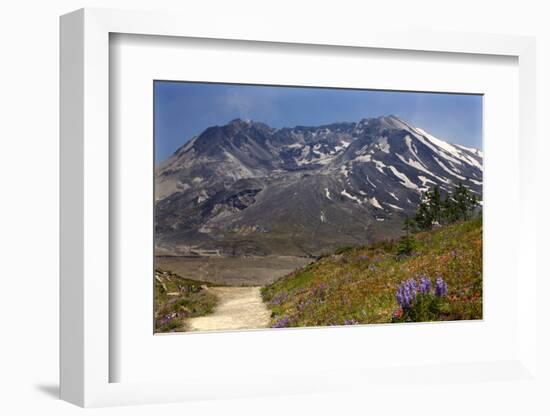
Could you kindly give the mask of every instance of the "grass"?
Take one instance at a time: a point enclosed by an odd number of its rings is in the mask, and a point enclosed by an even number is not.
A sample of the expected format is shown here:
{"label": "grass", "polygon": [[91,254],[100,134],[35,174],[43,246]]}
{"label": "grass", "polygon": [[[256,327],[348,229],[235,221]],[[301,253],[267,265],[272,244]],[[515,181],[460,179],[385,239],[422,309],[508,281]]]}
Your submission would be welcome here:
{"label": "grass", "polygon": [[186,279],[172,272],[157,269],[155,272],[154,289],[155,313],[155,333],[176,332],[181,332],[186,330],[186,319],[193,317],[203,316],[212,312],[217,303],[217,297],[205,289],[205,283],[189,279]]}
{"label": "grass", "polygon": [[482,319],[482,219],[475,220],[452,224],[414,235],[415,249],[411,255],[398,255],[398,241],[390,240],[366,246],[342,248],[331,255],[325,255],[317,261],[290,274],[263,288],[262,297],[272,312],[272,325],[293,327],[385,323],[392,322],[392,314],[397,310],[396,289],[402,281],[427,274],[434,282],[436,276],[442,276],[449,286],[446,312],[436,320]]}

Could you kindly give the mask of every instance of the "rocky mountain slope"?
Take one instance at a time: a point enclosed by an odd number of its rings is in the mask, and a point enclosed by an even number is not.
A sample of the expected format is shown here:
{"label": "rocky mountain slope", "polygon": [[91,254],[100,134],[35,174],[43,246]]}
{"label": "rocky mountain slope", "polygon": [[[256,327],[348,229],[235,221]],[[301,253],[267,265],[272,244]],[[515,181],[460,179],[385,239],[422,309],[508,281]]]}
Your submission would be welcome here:
{"label": "rocky mountain slope", "polygon": [[223,126],[213,126],[193,138],[157,167],[155,181],[157,254],[184,255],[316,255],[344,245],[362,244],[399,235],[404,216],[415,211],[423,190],[436,184],[449,192],[459,181],[481,196],[482,188],[482,154],[480,150],[447,143],[393,115],[315,127],[301,127],[275,129],[261,123],[237,119]]}

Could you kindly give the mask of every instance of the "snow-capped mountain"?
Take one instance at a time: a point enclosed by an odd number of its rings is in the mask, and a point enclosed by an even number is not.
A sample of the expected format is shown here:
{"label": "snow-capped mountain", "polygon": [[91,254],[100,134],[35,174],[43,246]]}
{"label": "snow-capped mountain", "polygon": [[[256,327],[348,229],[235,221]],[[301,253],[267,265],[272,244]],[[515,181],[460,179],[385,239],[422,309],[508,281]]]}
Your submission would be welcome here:
{"label": "snow-capped mountain", "polygon": [[224,126],[213,126],[190,140],[156,169],[156,217],[157,249],[159,253],[184,254],[191,251],[212,250],[227,254],[268,254],[313,255],[347,244],[358,244],[399,235],[404,216],[415,212],[423,191],[436,184],[448,192],[460,181],[482,197],[482,151],[446,142],[394,116],[320,126],[274,129],[265,124],[237,119]]}

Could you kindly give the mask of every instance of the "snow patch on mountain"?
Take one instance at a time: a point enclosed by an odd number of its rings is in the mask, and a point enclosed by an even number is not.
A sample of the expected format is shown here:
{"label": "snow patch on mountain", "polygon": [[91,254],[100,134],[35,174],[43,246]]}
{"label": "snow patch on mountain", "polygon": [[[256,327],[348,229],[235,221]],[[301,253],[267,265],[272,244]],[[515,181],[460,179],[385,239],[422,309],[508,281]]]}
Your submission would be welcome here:
{"label": "snow patch on mountain", "polygon": [[480,150],[476,148],[471,147],[467,147],[459,144],[454,144],[455,146],[467,151],[475,154],[476,156],[483,157],[483,152]]}
{"label": "snow patch on mountain", "polygon": [[368,200],[370,203],[372,205],[377,208],[382,209],[384,208],[380,205],[380,204],[376,198],[377,197],[373,197]]}
{"label": "snow patch on mountain", "polygon": [[440,167],[448,173],[458,178],[459,179],[464,180],[467,179],[463,176],[458,174],[452,170],[450,169],[445,165],[436,157],[434,155],[434,160],[438,163]]}
{"label": "snow patch on mountain", "polygon": [[374,188],[376,188],[376,186],[370,179],[368,175],[366,178],[366,179],[369,184]]}
{"label": "snow patch on mountain", "polygon": [[396,193],[390,192],[387,193],[389,194],[397,201],[399,201],[399,198],[394,194]]}
{"label": "snow patch on mountain", "polygon": [[429,179],[424,176],[420,175],[419,177],[418,175],[419,180],[422,182],[422,186],[425,187],[427,183],[431,183],[435,185],[437,184],[437,183]]}
{"label": "snow patch on mountain", "polygon": [[207,192],[201,192],[197,199],[197,203],[200,204],[205,201],[208,200],[209,196]]}
{"label": "snow patch on mountain", "polygon": [[475,167],[481,170],[483,169],[482,165],[473,157],[464,153],[463,149],[482,157],[483,155],[481,151],[477,149],[449,143],[434,136],[419,128],[416,128],[421,134],[438,147],[453,156],[450,159],[447,155],[440,153],[440,156],[448,160],[457,164],[462,165],[462,162]]}
{"label": "snow patch on mountain", "polygon": [[[446,151],[442,148],[438,148],[434,141],[427,139],[426,134],[422,129],[416,128],[414,129],[418,132],[417,139],[421,142],[428,147],[435,153],[442,158],[454,163],[461,164],[460,160],[457,159],[446,153]],[[440,141],[439,139],[436,140]]]}
{"label": "snow patch on mountain", "polygon": [[406,187],[411,189],[418,190],[418,187],[412,182],[410,180],[406,175],[400,172],[393,166],[389,166],[389,168],[396,177],[400,180],[402,185]]}
{"label": "snow patch on mountain", "polygon": [[348,193],[346,190],[342,190],[341,193],[344,196],[359,203],[360,204],[362,203],[360,199]]}
{"label": "snow patch on mountain", "polygon": [[300,143],[293,143],[284,147],[291,149],[296,148],[300,148],[304,146]]}
{"label": "snow patch on mountain", "polygon": [[372,162],[375,163],[375,166],[377,170],[383,174],[385,174],[384,170],[382,169],[387,166],[382,162],[381,161],[372,159]]}
{"label": "snow patch on mountain", "polygon": [[387,137],[383,137],[379,140],[378,144],[378,148],[383,152],[387,154],[391,153],[390,152],[390,145],[389,145]]}
{"label": "snow patch on mountain", "polygon": [[400,154],[396,154],[397,157],[404,163],[414,168],[424,172],[430,175],[434,174],[428,170],[425,166],[418,162],[410,158],[407,160]]}
{"label": "snow patch on mountain", "polygon": [[373,157],[369,154],[365,154],[367,155],[362,155],[355,158],[354,161],[359,162],[371,162],[372,158]]}
{"label": "snow patch on mountain", "polygon": [[394,209],[395,210],[404,211],[404,209],[400,207],[389,203],[384,203],[388,206]]}
{"label": "snow patch on mountain", "polygon": [[418,155],[418,151],[416,147],[412,142],[410,135],[406,135],[405,137],[405,141],[409,151],[418,161],[419,162],[422,164],[422,162],[419,157]]}
{"label": "snow patch on mountain", "polygon": [[348,166],[344,165],[340,168],[340,173],[347,178],[348,177],[350,172],[347,167]]}

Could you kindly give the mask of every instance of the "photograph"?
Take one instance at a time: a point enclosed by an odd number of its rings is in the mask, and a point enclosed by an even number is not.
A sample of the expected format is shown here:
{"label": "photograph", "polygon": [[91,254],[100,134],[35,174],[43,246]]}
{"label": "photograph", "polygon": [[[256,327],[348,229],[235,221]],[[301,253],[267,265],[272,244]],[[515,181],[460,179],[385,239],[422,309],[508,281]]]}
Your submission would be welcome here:
{"label": "photograph", "polygon": [[154,134],[154,334],[269,329],[477,320],[483,320],[483,94],[243,84],[157,80],[153,82]]}

